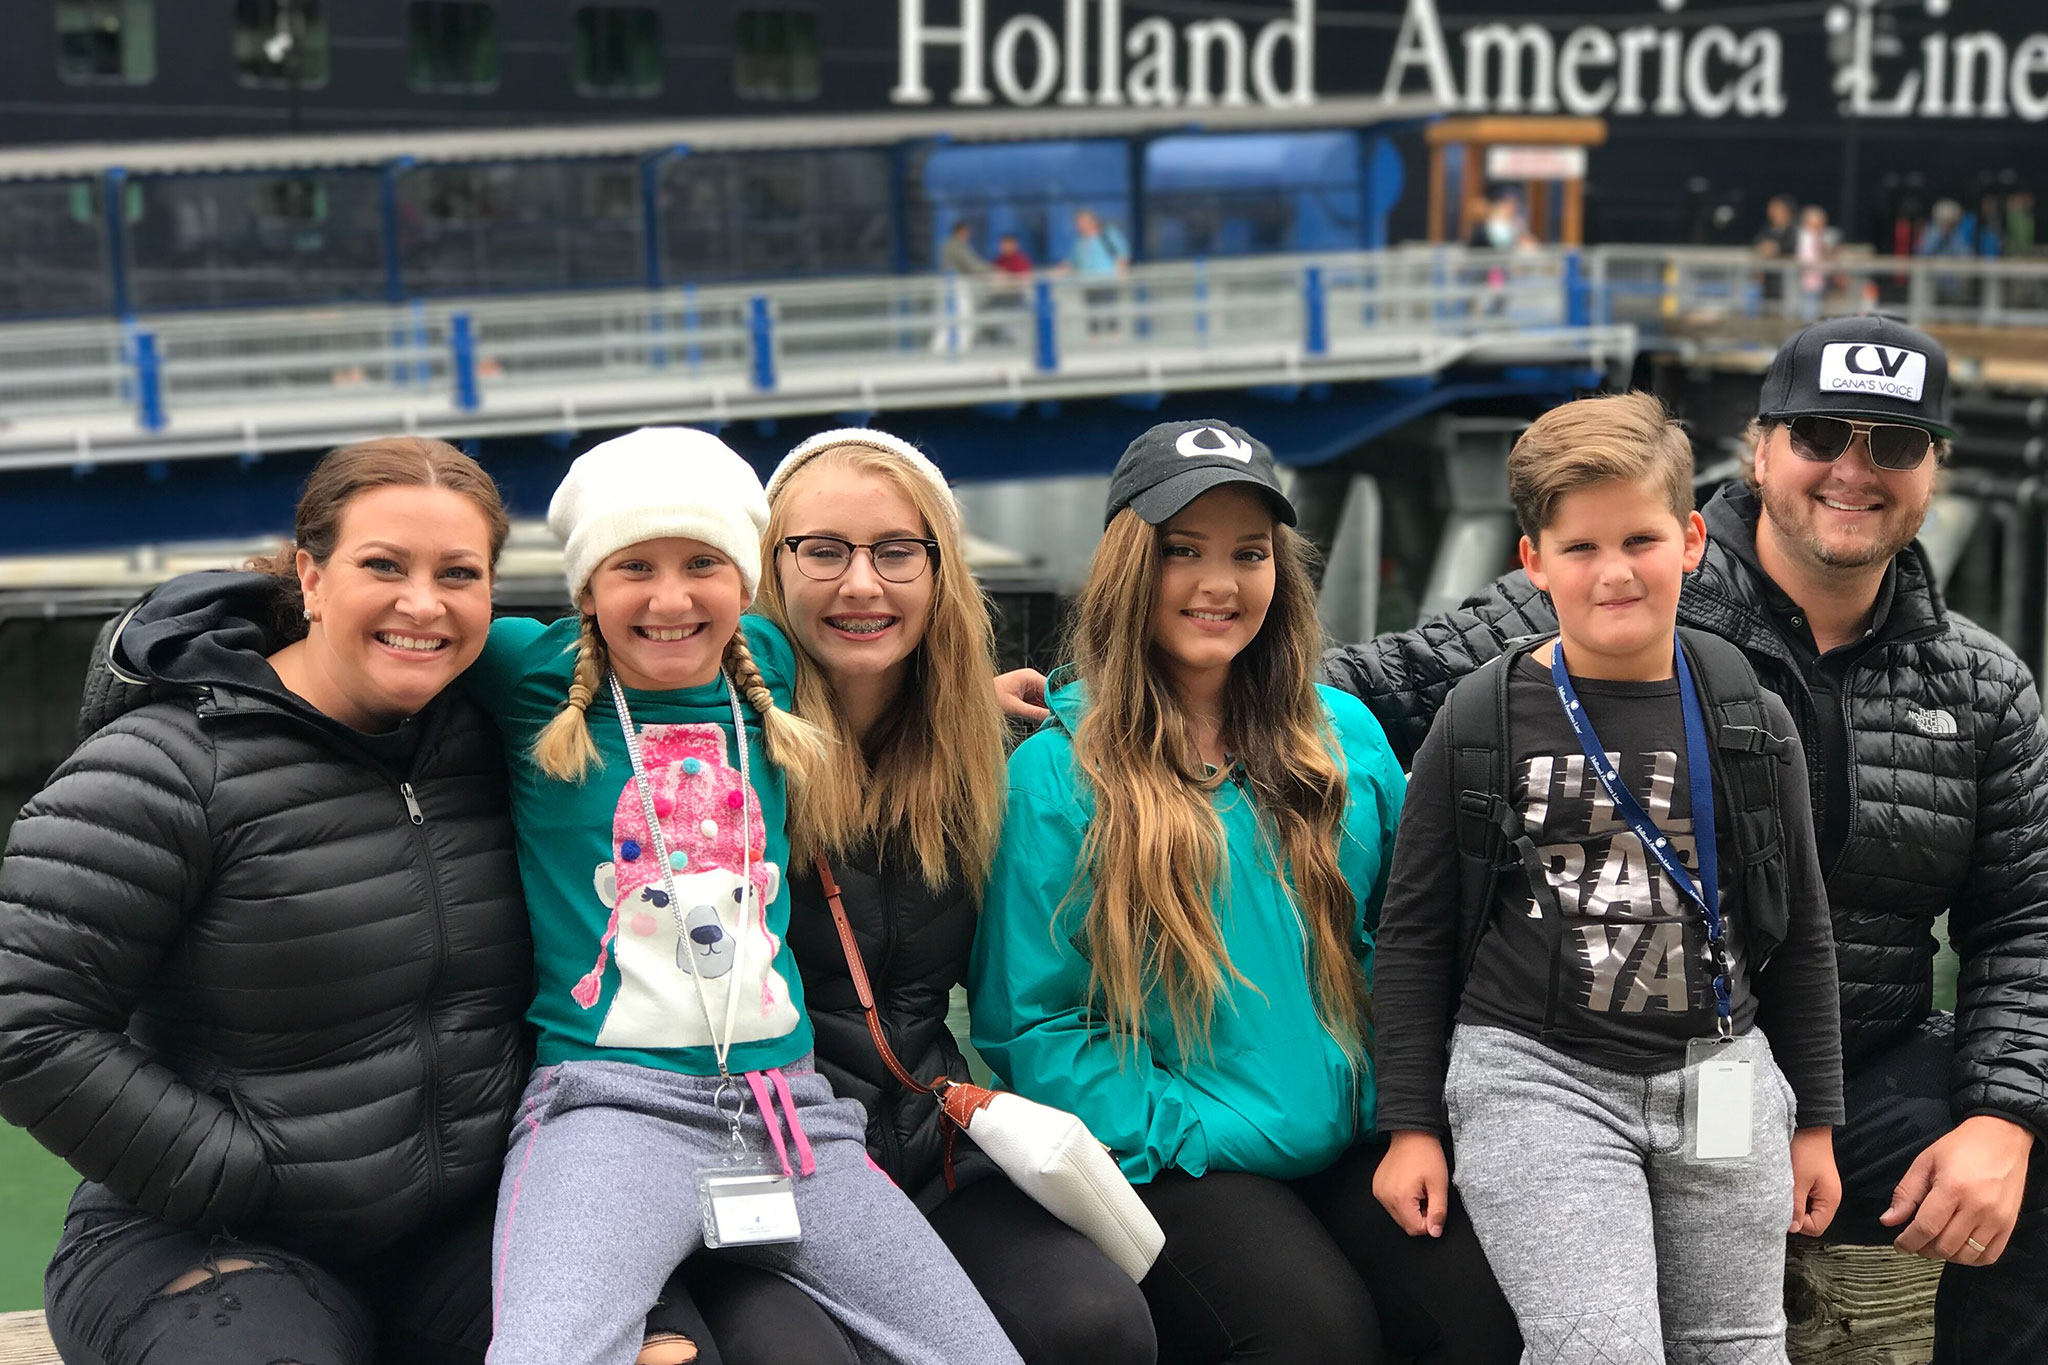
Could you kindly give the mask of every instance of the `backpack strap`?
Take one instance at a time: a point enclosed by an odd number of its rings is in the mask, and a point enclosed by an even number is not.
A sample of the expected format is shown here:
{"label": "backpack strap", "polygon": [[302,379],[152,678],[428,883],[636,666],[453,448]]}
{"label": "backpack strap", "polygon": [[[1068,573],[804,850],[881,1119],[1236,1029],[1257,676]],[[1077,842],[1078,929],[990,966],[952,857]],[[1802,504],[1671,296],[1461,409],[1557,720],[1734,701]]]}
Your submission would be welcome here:
{"label": "backpack strap", "polygon": [[1451,1000],[1455,1008],[1489,923],[1504,872],[1523,870],[1542,909],[1559,923],[1556,897],[1511,796],[1508,710],[1509,684],[1514,666],[1542,637],[1510,642],[1510,647],[1452,688],[1444,709],[1447,773],[1455,804],[1456,847],[1459,863],[1458,939]]}
{"label": "backpack strap", "polygon": [[1681,627],[1681,636],[1700,694],[1716,762],[1715,789],[1742,884],[1742,904],[1752,969],[1759,968],[1788,933],[1784,845],[1779,798],[1779,773],[1797,739],[1772,733],[1763,701],[1763,689],[1750,662],[1737,646],[1715,634]]}

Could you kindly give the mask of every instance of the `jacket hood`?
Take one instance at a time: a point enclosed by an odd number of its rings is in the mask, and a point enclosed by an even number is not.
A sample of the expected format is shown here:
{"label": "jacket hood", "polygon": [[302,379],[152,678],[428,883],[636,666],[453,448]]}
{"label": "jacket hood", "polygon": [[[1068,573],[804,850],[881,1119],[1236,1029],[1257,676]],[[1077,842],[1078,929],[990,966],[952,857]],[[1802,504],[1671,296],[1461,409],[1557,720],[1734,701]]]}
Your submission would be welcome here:
{"label": "jacket hood", "polygon": [[179,576],[158,587],[103,632],[100,646],[94,650],[80,716],[80,734],[92,733],[127,712],[167,694],[203,692],[218,689],[268,701],[298,712],[309,709],[282,686],[266,657],[287,643],[273,624],[276,590],[272,577],[258,572],[206,571]]}
{"label": "jacket hood", "polygon": [[1079,679],[1074,666],[1068,663],[1055,668],[1048,676],[1046,687],[1046,705],[1053,715],[1047,724],[1056,724],[1070,734],[1075,733],[1088,708],[1086,689]]}

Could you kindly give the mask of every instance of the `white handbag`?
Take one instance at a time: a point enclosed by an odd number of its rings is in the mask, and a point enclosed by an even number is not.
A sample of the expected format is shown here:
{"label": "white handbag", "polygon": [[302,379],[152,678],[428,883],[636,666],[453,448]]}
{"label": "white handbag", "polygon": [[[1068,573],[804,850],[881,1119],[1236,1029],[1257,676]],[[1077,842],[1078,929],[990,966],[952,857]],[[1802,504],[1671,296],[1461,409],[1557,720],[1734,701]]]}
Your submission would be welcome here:
{"label": "white handbag", "polygon": [[1010,1093],[941,1078],[930,1086],[915,1079],[894,1055],[881,1028],[873,995],[839,889],[827,862],[821,855],[815,862],[862,1009],[880,1058],[899,1083],[912,1090],[933,1095],[953,1128],[947,1133],[944,1166],[948,1188],[954,1186],[952,1148],[954,1131],[964,1131],[1019,1189],[1097,1245],[1132,1281],[1142,1280],[1163,1247],[1165,1234],[1109,1153],[1076,1115]]}

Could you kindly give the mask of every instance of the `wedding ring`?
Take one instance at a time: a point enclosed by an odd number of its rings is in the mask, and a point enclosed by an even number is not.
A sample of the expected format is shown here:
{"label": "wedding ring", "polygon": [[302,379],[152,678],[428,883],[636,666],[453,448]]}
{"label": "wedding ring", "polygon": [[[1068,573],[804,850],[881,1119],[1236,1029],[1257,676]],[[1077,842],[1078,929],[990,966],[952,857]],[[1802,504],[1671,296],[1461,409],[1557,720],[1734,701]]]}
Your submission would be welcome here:
{"label": "wedding ring", "polygon": [[1966,1238],[1965,1246],[1981,1255],[1987,1248],[1982,1244],[1973,1238]]}

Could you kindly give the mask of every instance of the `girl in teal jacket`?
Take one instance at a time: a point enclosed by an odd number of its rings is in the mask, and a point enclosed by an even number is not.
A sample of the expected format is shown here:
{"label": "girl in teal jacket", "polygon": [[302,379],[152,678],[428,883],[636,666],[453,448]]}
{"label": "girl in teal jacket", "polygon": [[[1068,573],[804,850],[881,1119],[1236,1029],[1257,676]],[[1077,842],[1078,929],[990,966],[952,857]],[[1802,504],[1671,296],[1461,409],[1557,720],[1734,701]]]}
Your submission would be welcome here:
{"label": "girl in teal jacket", "polygon": [[1306,549],[1265,447],[1232,426],[1200,420],[1159,425],[1132,442],[1112,478],[1108,527],[1075,612],[1072,668],[1050,686],[1051,720],[1011,757],[1009,808],[970,971],[974,1043],[1001,1079],[1024,1095],[1077,1113],[1112,1151],[1168,1236],[1145,1285],[1165,1362],[1380,1360],[1385,1346],[1433,1362],[1511,1362],[1520,1342],[1467,1223],[1454,1216],[1441,1239],[1410,1241],[1372,1197],[1370,1181],[1385,1147],[1374,1140],[1369,985],[1373,934],[1405,783],[1377,721],[1353,698],[1313,684],[1320,635]]}

